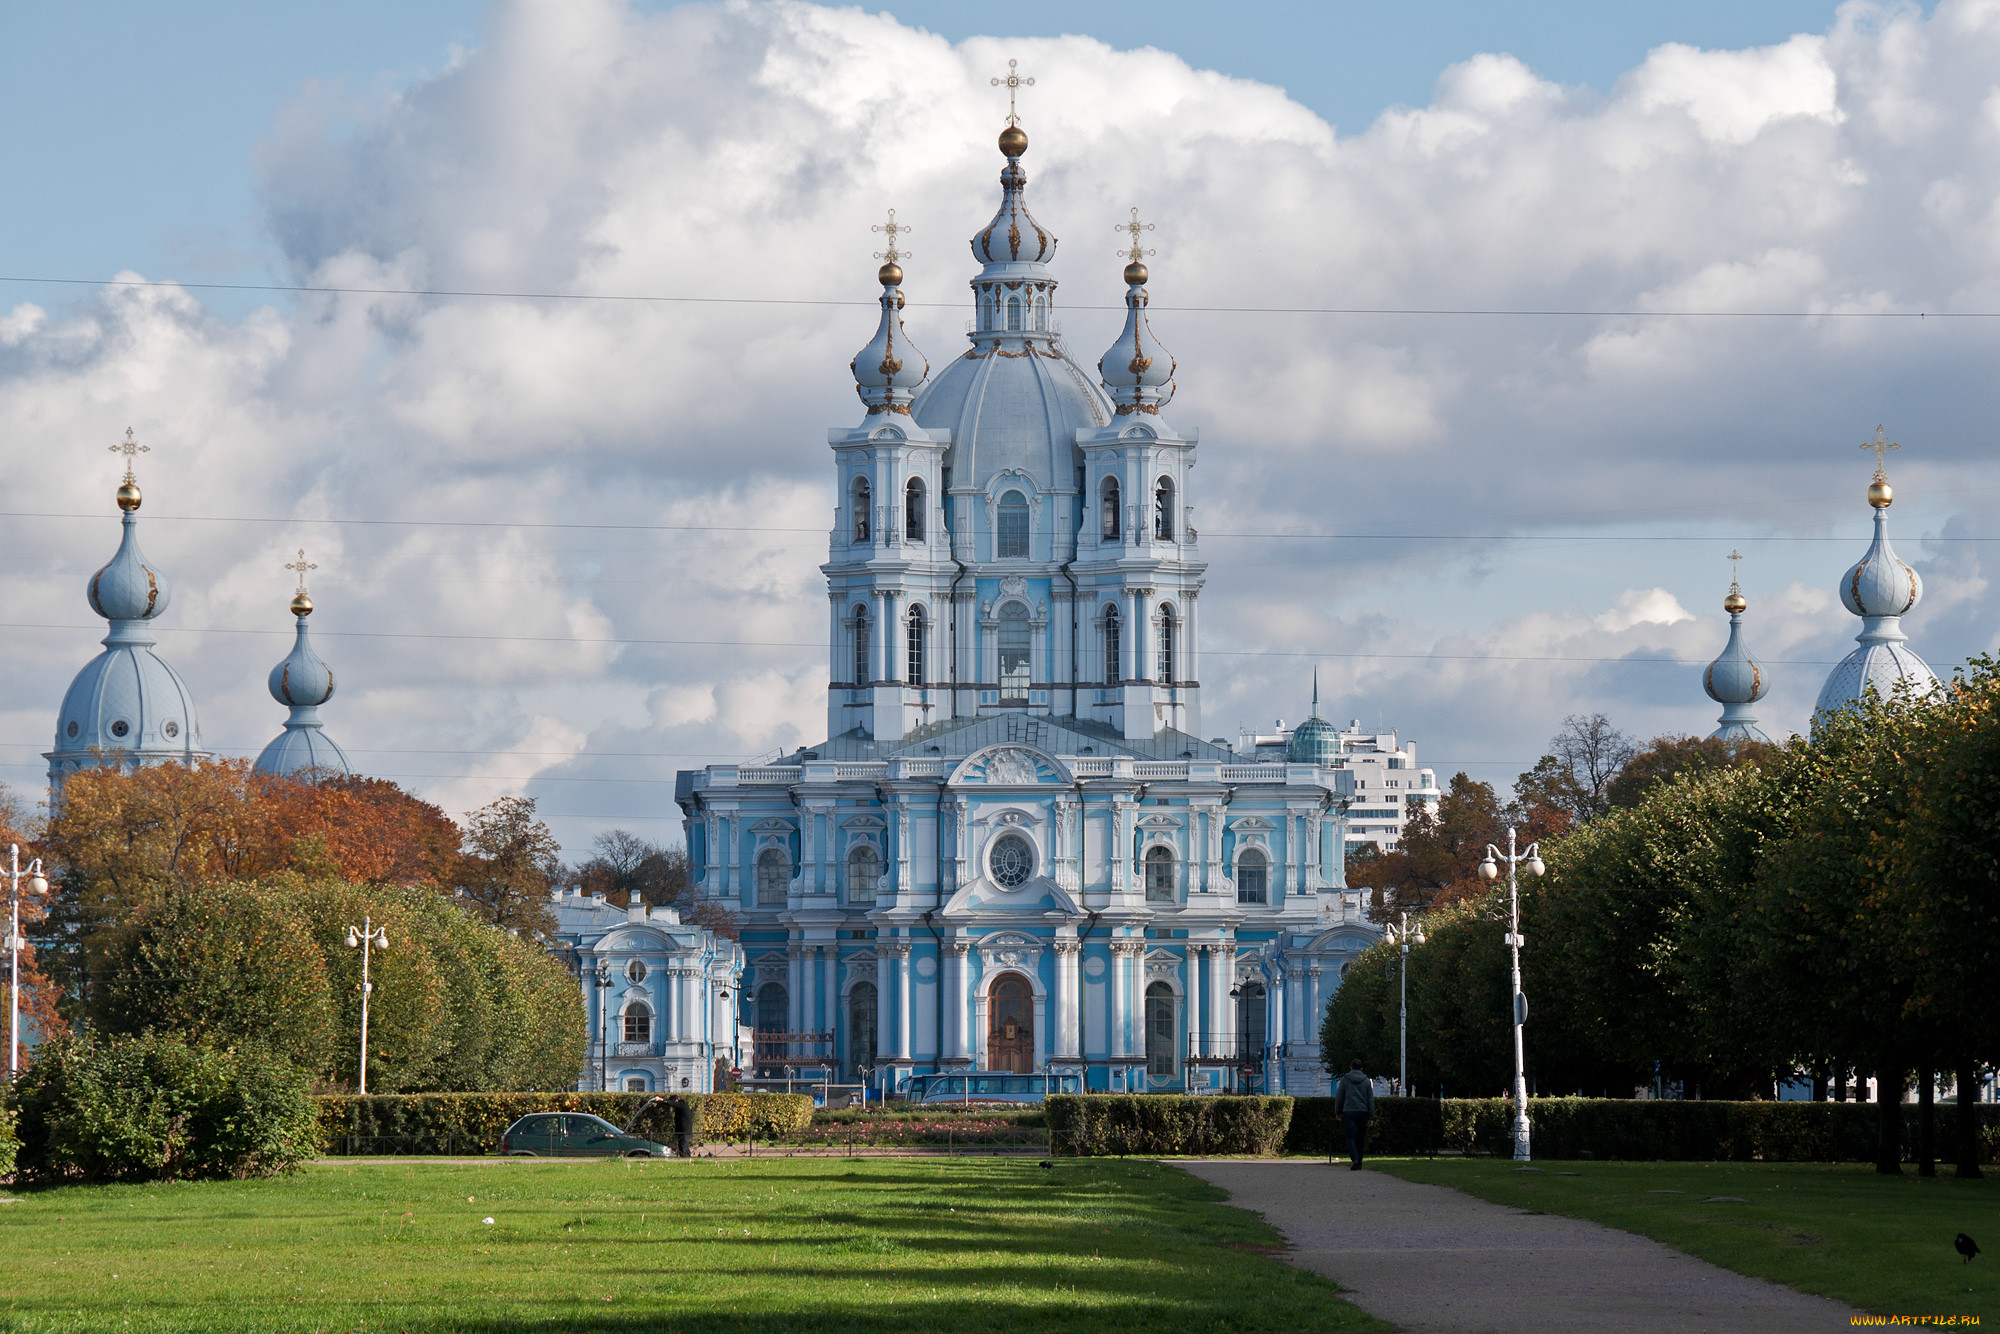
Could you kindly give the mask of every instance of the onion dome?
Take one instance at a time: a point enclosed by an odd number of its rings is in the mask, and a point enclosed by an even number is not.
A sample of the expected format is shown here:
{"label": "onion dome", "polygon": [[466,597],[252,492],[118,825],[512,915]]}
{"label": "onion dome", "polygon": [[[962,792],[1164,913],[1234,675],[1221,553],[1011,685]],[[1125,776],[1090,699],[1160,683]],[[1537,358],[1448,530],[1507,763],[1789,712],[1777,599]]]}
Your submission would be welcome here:
{"label": "onion dome", "polygon": [[1730,617],[1729,638],[1722,652],[1706,669],[1703,679],[1704,689],[1711,698],[1725,706],[1713,739],[1769,742],[1769,738],[1756,726],[1757,718],[1748,710],[1768,693],[1769,683],[1762,667],[1743,644],[1742,616],[1748,605],[1736,581],[1732,580],[1731,587],[1722,604]]}
{"label": "onion dome", "polygon": [[1289,763],[1309,764],[1331,766],[1337,762],[1340,752],[1337,728],[1320,716],[1316,670],[1314,674],[1311,716],[1292,732],[1287,742],[1286,758]]}
{"label": "onion dome", "polygon": [[1000,175],[1002,199],[993,220],[970,241],[973,255],[983,265],[1026,263],[1043,264],[1053,259],[1058,238],[1041,228],[1028,212],[1024,198],[1028,177],[1019,160],[1029,146],[1026,134],[1017,126],[1009,126],[999,136],[999,146],[1007,161]]}
{"label": "onion dome", "polygon": [[1126,299],[1127,315],[1123,330],[1098,363],[1099,374],[1120,416],[1136,412],[1154,414],[1173,397],[1175,360],[1155,339],[1146,318],[1148,269],[1141,259],[1147,252],[1138,245],[1138,234],[1153,225],[1141,222],[1135,207],[1131,221],[1119,226],[1134,238],[1124,275],[1128,288]]}
{"label": "onion dome", "polygon": [[[59,792],[64,776],[84,768],[174,760],[191,764],[205,758],[191,692],[171,666],[155,652],[148,624],[167,610],[169,582],[142,554],[136,533],[142,494],[129,469],[115,497],[122,512],[122,537],[117,553],[87,584],[90,608],[110,623],[103,651],[77,674],[65,694],[57,719],[54,749],[46,753],[52,794]],[[121,448],[128,456],[146,449],[129,440]]]}
{"label": "onion dome", "polygon": [[332,697],[335,689],[333,673],[310,645],[307,620],[314,606],[304,587],[303,571],[310,568],[301,551],[297,567],[301,573],[300,585],[289,606],[296,619],[296,639],[291,653],[271,670],[267,685],[274,700],[291,708],[283,731],[262,750],[254,766],[260,772],[286,776],[352,772],[342,748],[325,735],[316,709]]}
{"label": "onion dome", "polygon": [[927,358],[910,342],[899,315],[906,301],[899,288],[904,274],[898,261],[906,254],[897,248],[895,236],[909,228],[896,222],[891,209],[887,224],[873,228],[889,233],[889,248],[876,256],[885,260],[877,274],[882,287],[880,323],[874,336],[849,364],[856,381],[857,392],[866,405],[868,414],[895,413],[907,416],[916,391],[930,373]]}
{"label": "onion dome", "polygon": [[1901,691],[1920,698],[1939,688],[1935,675],[1919,656],[1905,647],[1907,639],[1900,626],[1900,618],[1915,608],[1922,596],[1922,578],[1895,554],[1888,538],[1887,517],[1894,495],[1878,462],[1878,467],[1868,495],[1874,511],[1874,537],[1865,555],[1845,574],[1839,590],[1844,607],[1864,622],[1856,647],[1831,671],[1817,701],[1816,712],[1858,707],[1871,690],[1885,700]]}

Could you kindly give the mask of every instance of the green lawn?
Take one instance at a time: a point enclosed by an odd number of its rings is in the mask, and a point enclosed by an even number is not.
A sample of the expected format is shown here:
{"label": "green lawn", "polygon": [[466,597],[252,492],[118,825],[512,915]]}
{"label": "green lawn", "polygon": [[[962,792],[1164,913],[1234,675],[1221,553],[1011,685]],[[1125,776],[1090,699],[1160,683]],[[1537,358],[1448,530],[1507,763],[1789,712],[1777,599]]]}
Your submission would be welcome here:
{"label": "green lawn", "polygon": [[[1982,1323],[2000,1321],[2000,1178],[1959,1182],[1945,1173],[1938,1178],[1878,1177],[1867,1164],[1637,1163],[1537,1161],[1540,1172],[1521,1172],[1512,1161],[1488,1159],[1371,1160],[1370,1166],[1413,1181],[1444,1185],[1499,1203],[1587,1219],[1646,1236],[1721,1266],[1838,1299],[1875,1314],[1981,1316]],[[1952,1248],[1956,1234],[1966,1232],[1986,1250],[1968,1266]],[[1738,1197],[1744,1203],[1707,1203],[1713,1197]]]}
{"label": "green lawn", "polygon": [[1332,1285],[1261,1253],[1281,1239],[1253,1216],[1219,1203],[1222,1193],[1174,1169],[1141,1162],[918,1160],[795,1159],[782,1161],[425,1163],[372,1161],[316,1166],[289,1180],[56,1189],[0,1206],[0,1327],[9,1330],[404,1330],[937,1331],[1297,1331],[1386,1329],[1336,1296]]}

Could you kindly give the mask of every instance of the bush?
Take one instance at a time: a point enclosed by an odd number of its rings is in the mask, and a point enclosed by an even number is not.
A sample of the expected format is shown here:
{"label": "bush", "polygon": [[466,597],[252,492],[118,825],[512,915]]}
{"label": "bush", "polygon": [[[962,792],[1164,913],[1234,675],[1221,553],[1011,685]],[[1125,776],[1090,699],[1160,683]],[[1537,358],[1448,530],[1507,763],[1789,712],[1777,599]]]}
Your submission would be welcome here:
{"label": "bush", "polygon": [[1084,1094],[1050,1096],[1044,1104],[1054,1152],[1071,1156],[1144,1155],[1276,1155],[1284,1141],[1294,1102],[1290,1097],[1268,1097]]}
{"label": "bush", "polygon": [[[516,1119],[535,1112],[570,1111],[594,1114],[622,1127],[643,1111],[632,1132],[665,1143],[672,1137],[671,1111],[657,1094],[596,1092],[530,1093],[460,1093],[316,1097],[320,1144],[334,1154],[392,1152],[424,1154],[497,1152],[501,1135]],[[696,1110],[695,1138],[699,1142],[745,1138],[769,1139],[810,1126],[814,1108],[808,1094],[681,1094]]]}
{"label": "bush", "polygon": [[87,1030],[77,1035],[58,1035],[44,1044],[16,1089],[20,1175],[39,1181],[127,1181],[268,1176],[291,1170],[318,1149],[317,1128],[304,1075],[283,1061],[259,1053],[222,1050],[163,1034],[99,1038]]}
{"label": "bush", "polygon": [[17,1112],[10,1107],[0,1107],[0,1176],[11,1175],[15,1170],[19,1147]]}
{"label": "bush", "polygon": [[[1536,1158],[1656,1161],[1764,1161],[1873,1162],[1881,1112],[1876,1104],[1816,1102],[1758,1102],[1537,1098],[1530,1100],[1531,1146]],[[1448,1149],[1512,1156],[1510,1099],[1449,1099],[1443,1103],[1443,1142]],[[1980,1105],[1982,1158],[1990,1162],[2000,1121],[2000,1106]],[[1956,1106],[1938,1106],[1938,1151],[1948,1157]],[[1904,1158],[1913,1157],[1918,1130],[1914,1107],[1904,1107]]]}
{"label": "bush", "polygon": [[[1443,1105],[1437,1099],[1381,1096],[1375,1099],[1376,1114],[1368,1136],[1368,1153],[1388,1155],[1435,1155],[1445,1144]],[[1334,1110],[1334,1097],[1296,1097],[1283,1148],[1289,1154],[1345,1154],[1345,1130]]]}

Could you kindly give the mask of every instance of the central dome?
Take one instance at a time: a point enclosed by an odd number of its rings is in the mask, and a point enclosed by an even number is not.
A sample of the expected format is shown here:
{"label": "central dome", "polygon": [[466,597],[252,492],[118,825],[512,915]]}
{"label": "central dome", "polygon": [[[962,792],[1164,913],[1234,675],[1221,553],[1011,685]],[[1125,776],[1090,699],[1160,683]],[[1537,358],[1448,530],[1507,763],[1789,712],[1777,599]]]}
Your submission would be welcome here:
{"label": "central dome", "polygon": [[955,475],[976,486],[1002,471],[1019,470],[1044,489],[1070,485],[1079,459],[1074,443],[1076,430],[1102,428],[1112,421],[1113,406],[1108,398],[1057,345],[1036,341],[1011,351],[999,342],[986,342],[946,366],[917,396],[911,408],[917,424],[928,429],[946,428],[954,432],[947,459]]}

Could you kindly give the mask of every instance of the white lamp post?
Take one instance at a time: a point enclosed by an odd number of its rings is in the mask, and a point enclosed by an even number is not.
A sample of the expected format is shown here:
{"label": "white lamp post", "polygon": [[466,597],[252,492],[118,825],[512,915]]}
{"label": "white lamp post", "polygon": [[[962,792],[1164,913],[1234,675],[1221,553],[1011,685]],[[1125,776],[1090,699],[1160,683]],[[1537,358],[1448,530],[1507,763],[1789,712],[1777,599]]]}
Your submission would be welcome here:
{"label": "white lamp post", "polygon": [[[1547,869],[1538,854],[1538,844],[1530,844],[1525,850],[1517,851],[1515,828],[1508,826],[1509,847],[1505,857],[1508,872],[1510,903],[1509,930],[1506,937],[1511,952],[1513,1027],[1515,1067],[1514,1097],[1516,1106],[1512,1154],[1516,1161],[1530,1161],[1530,1126],[1524,1056],[1524,1028],[1528,1005],[1522,990],[1520,951],[1523,941],[1519,929],[1519,911],[1517,867],[1532,876],[1540,876]],[[1488,881],[1497,878],[1501,856],[1492,844],[1488,844],[1486,857],[1479,865],[1479,874]]]}
{"label": "white lamp post", "polygon": [[387,949],[388,941],[385,928],[374,928],[370,917],[364,914],[364,924],[359,928],[350,925],[346,939],[348,948],[362,948],[363,966],[360,1035],[359,1093],[364,1096],[367,1092],[367,1064],[369,1009],[372,982],[370,978],[371,951],[376,948]]}
{"label": "white lamp post", "polygon": [[[22,871],[18,845],[10,845],[10,868],[12,907],[11,926],[8,940],[10,964],[9,1079],[17,1078],[19,1062],[19,955],[21,944],[20,904]],[[48,884],[40,859],[33,859],[28,866],[28,893],[40,897],[48,892]]]}
{"label": "white lamp post", "polygon": [[1400,945],[1399,981],[1400,989],[1399,1050],[1399,1079],[1397,1089],[1399,1096],[1409,1096],[1407,1077],[1407,967],[1411,942],[1420,945],[1426,943],[1420,920],[1414,928],[1410,924],[1408,912],[1401,912],[1398,925],[1388,927],[1387,936],[1390,941]]}

